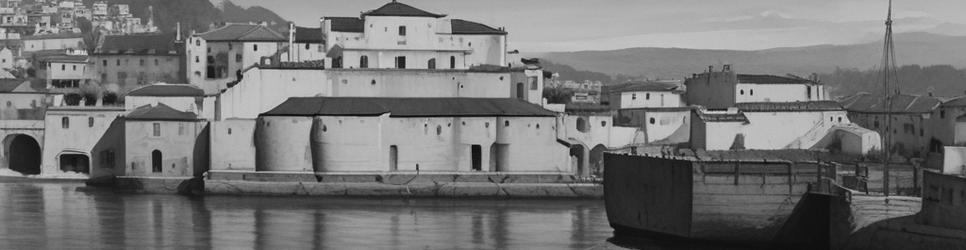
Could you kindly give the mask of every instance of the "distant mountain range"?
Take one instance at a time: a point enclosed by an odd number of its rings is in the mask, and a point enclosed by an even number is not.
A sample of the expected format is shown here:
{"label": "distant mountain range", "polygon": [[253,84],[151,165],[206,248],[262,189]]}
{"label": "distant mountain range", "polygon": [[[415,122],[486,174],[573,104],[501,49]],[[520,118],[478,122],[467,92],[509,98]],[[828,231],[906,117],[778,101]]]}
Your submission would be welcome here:
{"label": "distant mountain range", "polygon": [[[675,48],[637,48],[603,51],[558,52],[525,54],[525,56],[536,57],[558,64],[568,65],[578,70],[597,72],[613,75],[627,75],[652,79],[661,78],[675,78],[679,79],[707,70],[709,65],[715,65],[718,70],[722,64],[732,64],[734,69],[742,73],[787,74],[808,75],[812,73],[832,73],[838,68],[866,70],[878,67],[881,60],[882,50],[882,42],[873,42],[853,45],[825,45],[791,48],[780,48],[752,51],[687,49]],[[900,65],[918,64],[923,65],[950,65],[957,68],[966,68],[966,36],[950,36],[921,32],[900,34],[895,36],[897,58]]]}

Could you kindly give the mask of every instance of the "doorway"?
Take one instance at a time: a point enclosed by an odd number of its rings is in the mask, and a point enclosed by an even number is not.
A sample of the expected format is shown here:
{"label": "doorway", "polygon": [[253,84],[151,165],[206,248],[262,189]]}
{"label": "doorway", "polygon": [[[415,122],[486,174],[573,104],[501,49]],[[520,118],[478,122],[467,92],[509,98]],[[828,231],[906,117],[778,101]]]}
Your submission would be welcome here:
{"label": "doorway", "polygon": [[392,171],[397,171],[398,169],[398,148],[395,144],[390,146],[389,155],[389,170]]}
{"label": "doorway", "polygon": [[472,169],[474,171],[482,171],[482,150],[480,145],[472,145],[471,147]]}

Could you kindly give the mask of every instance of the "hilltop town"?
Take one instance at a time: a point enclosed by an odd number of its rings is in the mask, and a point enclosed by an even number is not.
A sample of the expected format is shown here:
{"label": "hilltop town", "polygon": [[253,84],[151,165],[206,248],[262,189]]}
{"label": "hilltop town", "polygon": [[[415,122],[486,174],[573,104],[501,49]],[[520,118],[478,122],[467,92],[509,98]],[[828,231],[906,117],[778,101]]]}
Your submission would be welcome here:
{"label": "hilltop town", "polygon": [[[697,69],[686,79],[623,82],[618,84],[568,81],[541,66],[540,58],[523,58],[508,40],[509,30],[393,1],[351,17],[323,16],[318,23],[290,24],[282,32],[265,22],[215,23],[203,32],[176,25],[169,34],[156,27],[152,8],[144,18],[133,17],[127,5],[102,2],[1,0],[0,11],[0,173],[39,179],[69,176],[86,180],[90,185],[151,192],[300,195],[464,197],[604,197],[603,179],[607,171],[658,171],[665,165],[696,164],[695,180],[738,190],[744,187],[768,189],[768,184],[796,199],[807,191],[846,189],[867,194],[922,196],[925,224],[966,230],[937,218],[965,219],[963,194],[966,181],[966,97],[858,94],[836,99],[817,75],[774,75],[743,71],[741,65],[719,64]],[[780,208],[742,217],[783,224],[795,206],[783,198],[761,204]],[[613,179],[636,183],[638,177],[658,183],[673,176],[609,176]],[[604,161],[616,155],[644,157],[639,160]],[[653,168],[626,167],[641,162]],[[691,170],[683,180],[692,183]]]}

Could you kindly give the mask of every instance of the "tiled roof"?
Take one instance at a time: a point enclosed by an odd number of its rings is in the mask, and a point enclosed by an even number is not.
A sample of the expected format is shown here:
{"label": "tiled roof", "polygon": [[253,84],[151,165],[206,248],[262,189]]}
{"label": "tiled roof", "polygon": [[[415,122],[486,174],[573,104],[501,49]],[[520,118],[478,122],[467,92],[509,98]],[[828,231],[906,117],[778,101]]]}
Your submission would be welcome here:
{"label": "tiled roof", "polygon": [[336,32],[345,32],[360,33],[364,32],[364,22],[362,19],[355,17],[327,17],[324,19],[330,20],[331,26],[331,31]]}
{"label": "tiled roof", "polygon": [[185,84],[154,84],[135,89],[129,92],[126,96],[142,96],[165,97],[200,97],[205,95],[203,90],[193,85]]}
{"label": "tiled roof", "polygon": [[819,84],[819,83],[806,79],[802,78],[788,77],[769,75],[737,74],[738,83],[761,84]]}
{"label": "tiled roof", "polygon": [[697,115],[697,118],[703,121],[708,122],[749,122],[748,118],[745,116],[743,112],[732,113],[728,113],[706,112],[696,108],[693,112]]}
{"label": "tiled roof", "polygon": [[28,82],[24,79],[0,79],[0,93],[5,93],[12,92],[22,85],[26,82]]}
{"label": "tiled roof", "polygon": [[178,55],[180,51],[174,46],[175,34],[136,34],[134,35],[113,35],[105,36],[94,53],[96,55]]}
{"label": "tiled roof", "polygon": [[629,82],[625,83],[616,85],[608,85],[604,86],[602,92],[607,93],[612,93],[631,92],[638,91],[661,92],[675,92],[682,91],[679,85],[675,83],[671,82]]}
{"label": "tiled roof", "polygon": [[837,102],[833,101],[813,101],[809,102],[766,102],[744,103],[737,103],[736,106],[739,110],[746,112],[797,112],[820,111],[839,111],[843,110],[842,106]]}
{"label": "tiled roof", "polygon": [[296,27],[295,38],[295,43],[323,43],[323,38],[321,28]]}
{"label": "tiled roof", "polygon": [[957,97],[946,101],[942,103],[942,106],[951,107],[961,107],[966,106],[966,96],[960,96],[962,97]]}
{"label": "tiled roof", "polygon": [[431,13],[393,0],[392,2],[388,3],[377,9],[363,13],[364,16],[395,16],[418,17],[429,17],[438,18],[445,17],[446,15]]}
{"label": "tiled roof", "polygon": [[505,35],[508,33],[506,31],[500,30],[483,24],[465,20],[459,19],[451,19],[452,34],[473,35],[480,34],[491,35]]}
{"label": "tiled roof", "polygon": [[265,26],[254,24],[240,24],[234,23],[203,33],[196,35],[208,41],[231,41],[254,42],[282,42],[287,41],[286,37],[271,29]]}
{"label": "tiled roof", "polygon": [[903,113],[907,114],[916,113],[930,113],[942,103],[937,98],[924,96],[912,95],[908,95],[904,94],[895,96],[892,102],[892,107],[891,109],[885,99],[880,96],[874,95],[867,93],[860,93],[843,99],[840,103],[843,107],[850,112],[873,113],[887,113],[891,110],[892,113]]}
{"label": "tiled roof", "polygon": [[157,106],[146,105],[138,108],[133,111],[124,117],[127,120],[157,121],[194,121],[198,120],[197,115],[191,112],[183,112],[172,108],[160,102]]}
{"label": "tiled roof", "polygon": [[268,112],[261,114],[261,116],[377,116],[388,113],[393,117],[492,117],[496,116],[533,117],[553,117],[555,113],[533,104],[518,99],[502,98],[383,98],[361,97],[293,97]]}

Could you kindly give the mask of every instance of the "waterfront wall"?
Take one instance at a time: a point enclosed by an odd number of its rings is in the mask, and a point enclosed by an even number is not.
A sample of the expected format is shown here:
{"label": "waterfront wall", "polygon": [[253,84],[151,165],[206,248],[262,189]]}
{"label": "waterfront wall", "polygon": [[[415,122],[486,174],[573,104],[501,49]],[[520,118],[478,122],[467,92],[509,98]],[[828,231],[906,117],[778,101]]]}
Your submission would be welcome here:
{"label": "waterfront wall", "polygon": [[584,198],[599,199],[604,194],[601,184],[581,182],[574,175],[532,173],[534,174],[523,174],[441,173],[424,175],[416,174],[392,174],[304,173],[277,172],[211,171],[204,181],[205,194],[242,195],[353,196],[362,197],[430,197],[453,198],[465,197],[516,198]]}

